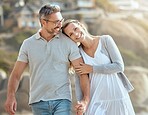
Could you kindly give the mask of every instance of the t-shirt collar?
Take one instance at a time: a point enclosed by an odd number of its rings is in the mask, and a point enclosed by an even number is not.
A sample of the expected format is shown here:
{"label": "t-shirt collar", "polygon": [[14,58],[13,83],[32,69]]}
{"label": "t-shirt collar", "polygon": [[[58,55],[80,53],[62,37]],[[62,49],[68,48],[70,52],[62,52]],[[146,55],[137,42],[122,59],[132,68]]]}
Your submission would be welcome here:
{"label": "t-shirt collar", "polygon": [[[37,32],[35,37],[37,40],[42,38],[40,35],[40,30],[37,31],[39,32]],[[59,38],[60,34],[60,33],[56,35],[52,38]]]}

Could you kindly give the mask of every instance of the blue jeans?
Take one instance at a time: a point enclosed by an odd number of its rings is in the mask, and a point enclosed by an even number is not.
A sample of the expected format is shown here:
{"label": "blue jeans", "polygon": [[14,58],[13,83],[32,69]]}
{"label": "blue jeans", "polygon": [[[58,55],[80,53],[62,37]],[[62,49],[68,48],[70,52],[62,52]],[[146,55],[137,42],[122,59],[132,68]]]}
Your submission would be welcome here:
{"label": "blue jeans", "polygon": [[71,115],[71,101],[70,101],[66,99],[61,99],[57,100],[43,101],[42,101],[35,103],[31,104],[32,111],[34,115]]}

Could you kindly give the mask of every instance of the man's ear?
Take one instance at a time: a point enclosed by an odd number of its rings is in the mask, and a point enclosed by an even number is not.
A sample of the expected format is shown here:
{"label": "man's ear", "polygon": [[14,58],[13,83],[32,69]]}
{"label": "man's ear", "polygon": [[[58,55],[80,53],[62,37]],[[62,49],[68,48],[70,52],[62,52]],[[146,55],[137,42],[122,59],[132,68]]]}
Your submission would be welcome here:
{"label": "man's ear", "polygon": [[40,22],[42,26],[46,24],[48,22],[44,21],[46,20],[40,19]]}

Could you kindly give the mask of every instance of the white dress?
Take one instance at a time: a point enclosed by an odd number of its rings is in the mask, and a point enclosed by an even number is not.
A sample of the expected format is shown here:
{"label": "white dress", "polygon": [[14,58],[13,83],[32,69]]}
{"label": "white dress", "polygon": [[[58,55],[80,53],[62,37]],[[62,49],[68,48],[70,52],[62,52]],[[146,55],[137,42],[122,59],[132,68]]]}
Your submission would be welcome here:
{"label": "white dress", "polygon": [[[112,74],[105,74],[95,73],[91,73],[89,74],[90,82],[90,96],[91,98],[90,103],[86,112],[85,115],[135,115],[131,102],[129,95],[127,91],[119,78],[116,73]],[[101,42],[99,42],[98,48],[97,48],[93,58],[86,54],[80,46],[80,51],[85,63],[91,65],[98,65],[110,63],[110,59],[105,55],[101,52]]]}

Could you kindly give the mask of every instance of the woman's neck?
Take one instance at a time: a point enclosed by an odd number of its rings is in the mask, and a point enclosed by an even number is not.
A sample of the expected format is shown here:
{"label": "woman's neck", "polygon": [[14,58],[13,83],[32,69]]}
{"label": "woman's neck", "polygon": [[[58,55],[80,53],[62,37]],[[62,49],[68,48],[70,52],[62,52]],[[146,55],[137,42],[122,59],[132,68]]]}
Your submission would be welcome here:
{"label": "woman's neck", "polygon": [[89,49],[93,47],[96,42],[96,38],[98,38],[98,36],[90,36],[86,38],[85,39],[82,43],[82,47],[86,49]]}

